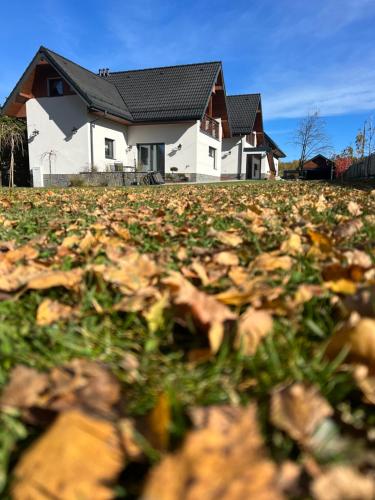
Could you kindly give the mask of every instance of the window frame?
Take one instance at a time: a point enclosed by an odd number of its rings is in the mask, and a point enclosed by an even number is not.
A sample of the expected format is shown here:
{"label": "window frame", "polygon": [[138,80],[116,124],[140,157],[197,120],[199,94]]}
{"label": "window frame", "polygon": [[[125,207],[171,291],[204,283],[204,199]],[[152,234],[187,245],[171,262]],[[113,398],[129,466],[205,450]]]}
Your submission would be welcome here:
{"label": "window frame", "polygon": [[[213,158],[213,169],[217,170],[216,169],[216,164],[217,152],[217,148],[212,147],[214,146],[209,146],[208,155],[211,158]],[[214,152],[213,153],[213,154],[210,153]]]}
{"label": "window frame", "polygon": [[[64,81],[62,77],[49,77],[51,78],[47,78],[47,93],[49,97],[60,97],[64,96]],[[62,93],[57,95],[52,95],[51,92],[51,82],[57,80],[61,81],[62,85]]]}
{"label": "window frame", "polygon": [[[114,160],[115,158],[115,140],[107,137],[104,139],[105,153],[105,159]],[[111,150],[107,156],[107,141],[109,142],[111,146]],[[108,156],[110,155],[111,153],[111,156]]]}

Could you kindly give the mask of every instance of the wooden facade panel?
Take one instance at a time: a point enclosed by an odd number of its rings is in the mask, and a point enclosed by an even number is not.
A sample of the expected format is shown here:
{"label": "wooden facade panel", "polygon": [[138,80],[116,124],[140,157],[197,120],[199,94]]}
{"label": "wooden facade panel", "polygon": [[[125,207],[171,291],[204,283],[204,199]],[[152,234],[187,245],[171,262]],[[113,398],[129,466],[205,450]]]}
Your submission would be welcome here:
{"label": "wooden facade panel", "polygon": [[[47,64],[42,64],[37,66],[35,71],[35,75],[32,87],[32,93],[36,98],[43,97],[48,97],[48,78],[60,78],[60,76],[56,70],[51,66]],[[75,93],[71,88],[67,82],[63,78],[63,95],[74,95]]]}

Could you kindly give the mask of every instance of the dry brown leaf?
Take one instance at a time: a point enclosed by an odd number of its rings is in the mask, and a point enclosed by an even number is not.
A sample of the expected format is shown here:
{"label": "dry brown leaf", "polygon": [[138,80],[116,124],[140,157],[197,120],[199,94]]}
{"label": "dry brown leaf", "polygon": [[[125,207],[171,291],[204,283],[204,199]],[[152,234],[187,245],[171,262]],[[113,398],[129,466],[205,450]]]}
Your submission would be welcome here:
{"label": "dry brown leaf", "polygon": [[375,482],[373,477],[362,474],[352,467],[345,465],[337,465],[332,467],[315,479],[312,485],[312,492],[314,500],[374,500],[375,496]]}
{"label": "dry brown leaf", "polygon": [[270,253],[264,253],[256,257],[256,258],[251,265],[255,270],[260,270],[269,272],[277,270],[290,270],[293,264],[293,259],[289,256],[281,256]]}
{"label": "dry brown leaf", "polygon": [[79,236],[77,235],[71,235],[66,237],[65,237],[61,244],[61,247],[69,249],[72,249],[74,246],[79,244],[80,240]]}
{"label": "dry brown leaf", "polygon": [[303,304],[309,301],[314,297],[321,297],[324,293],[324,288],[319,285],[302,284],[298,288],[294,296],[293,304],[298,305]]}
{"label": "dry brown leaf", "polygon": [[46,500],[50,499],[69,500],[77,499],[88,500],[104,500],[113,498],[114,494],[111,487],[124,466],[125,458],[121,448],[118,434],[113,424],[109,422],[93,418],[78,411],[69,411],[59,416],[53,424],[22,456],[14,471],[14,480],[12,486],[12,499],[17,500]]}
{"label": "dry brown leaf", "polygon": [[[117,406],[120,400],[120,386],[118,381],[102,363],[81,359],[76,359],[68,363],[51,369],[49,373],[39,373],[32,369],[21,366],[12,369],[10,380],[3,393],[1,400],[1,406],[19,408],[27,421],[39,423],[39,419],[45,424],[45,419],[51,416],[50,414],[75,408],[80,409],[101,415],[109,416],[117,413]],[[30,382],[26,384],[29,376]]]}
{"label": "dry brown leaf", "polygon": [[42,290],[51,288],[56,287],[63,287],[69,289],[77,289],[81,283],[83,278],[84,270],[77,268],[67,271],[53,270],[49,270],[39,274],[35,276],[28,280],[27,286],[29,289]]}
{"label": "dry brown leaf", "polygon": [[164,458],[161,463],[152,470],[142,496],[142,500],[218,500],[222,499],[239,500],[249,499],[264,500],[277,500],[283,498],[276,486],[276,470],[272,462],[266,457],[262,440],[257,426],[255,406],[250,406],[246,408],[221,406],[196,409],[192,416],[197,428],[188,434],[181,450]]}
{"label": "dry brown leaf", "polygon": [[218,231],[215,235],[216,238],[225,245],[233,247],[237,247],[243,243],[243,241],[242,237],[235,233],[223,231]]}
{"label": "dry brown leaf", "polygon": [[324,419],[332,415],[333,411],[329,404],[320,394],[316,387],[301,383],[295,383],[291,385],[278,387],[272,391],[271,402],[271,412],[270,416],[272,424],[286,432],[295,440],[307,447],[312,436],[319,423]]}
{"label": "dry brown leaf", "polygon": [[123,239],[123,240],[127,241],[131,239],[131,235],[129,229],[126,228],[121,226],[121,225],[114,223],[110,225],[112,226],[111,227],[115,233]]}
{"label": "dry brown leaf", "polygon": [[236,347],[241,348],[246,355],[254,355],[261,340],[272,331],[273,323],[272,316],[268,311],[262,310],[257,310],[251,307],[249,307],[243,315],[239,318],[237,335],[236,340]]}
{"label": "dry brown leaf", "polygon": [[346,258],[349,265],[357,266],[361,267],[365,269],[368,269],[372,267],[372,261],[370,256],[366,253],[360,250],[356,249],[353,249],[355,250],[345,252],[344,255]]}
{"label": "dry brown leaf", "polygon": [[149,286],[151,282],[152,277],[156,275],[158,269],[154,261],[146,255],[142,255],[137,252],[130,252],[116,266],[111,266],[105,267],[102,271],[102,275],[105,281],[107,281],[117,286],[119,286],[121,291],[126,294],[131,294]]}
{"label": "dry brown leaf", "polygon": [[327,355],[331,358],[335,357],[345,348],[349,349],[346,361],[367,365],[371,374],[375,374],[375,319],[369,318],[358,318],[357,314],[353,313],[349,321],[333,334],[327,347]]}
{"label": "dry brown leaf", "polygon": [[359,231],[363,226],[363,222],[359,219],[354,219],[347,222],[340,224],[334,229],[333,234],[335,238],[339,240],[349,238],[351,237]]}
{"label": "dry brown leaf", "polygon": [[60,302],[53,300],[47,298],[42,301],[38,308],[36,318],[36,323],[40,326],[46,326],[51,324],[57,321],[64,320],[68,319],[74,315],[75,311],[72,307],[62,304]]}
{"label": "dry brown leaf", "polygon": [[170,288],[173,304],[179,308],[183,314],[190,313],[192,318],[195,320],[197,326],[207,333],[213,353],[215,353],[221,345],[224,333],[224,326],[227,321],[232,321],[237,317],[227,307],[219,302],[213,297],[205,293],[200,291],[195,287],[181,275],[177,273],[171,273],[170,277],[164,279],[164,283]]}
{"label": "dry brown leaf", "polygon": [[243,285],[250,280],[249,273],[249,271],[242,267],[232,267],[229,272],[228,275],[229,277],[236,286],[241,286]]}
{"label": "dry brown leaf", "polygon": [[90,230],[88,230],[85,235],[83,239],[79,242],[79,248],[81,252],[86,253],[90,251],[91,249],[95,247],[98,242],[96,237],[92,234]]}
{"label": "dry brown leaf", "polygon": [[202,283],[204,287],[208,286],[210,284],[210,280],[208,276],[205,268],[200,262],[196,261],[194,261],[191,266],[192,270],[196,273]]}
{"label": "dry brown leaf", "polygon": [[362,212],[361,208],[358,203],[354,202],[355,201],[350,201],[347,207],[350,214],[354,216],[358,216],[362,214]]}
{"label": "dry brown leaf", "polygon": [[239,259],[236,253],[232,252],[224,251],[215,255],[213,259],[215,263],[226,266],[238,266],[239,264]]}
{"label": "dry brown leaf", "polygon": [[14,268],[8,268],[7,270],[4,264],[0,270],[0,290],[6,292],[14,292],[26,285],[28,281],[36,276],[40,275],[44,268],[40,266],[30,265],[28,266],[24,265],[20,265]]}

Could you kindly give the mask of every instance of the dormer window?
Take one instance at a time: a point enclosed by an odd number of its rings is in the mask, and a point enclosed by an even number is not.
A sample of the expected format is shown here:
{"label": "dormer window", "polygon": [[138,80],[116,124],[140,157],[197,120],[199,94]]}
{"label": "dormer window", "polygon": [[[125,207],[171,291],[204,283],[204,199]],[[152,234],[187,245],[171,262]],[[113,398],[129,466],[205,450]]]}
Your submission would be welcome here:
{"label": "dormer window", "polygon": [[63,96],[64,92],[63,80],[60,78],[52,78],[48,79],[48,95],[51,97]]}

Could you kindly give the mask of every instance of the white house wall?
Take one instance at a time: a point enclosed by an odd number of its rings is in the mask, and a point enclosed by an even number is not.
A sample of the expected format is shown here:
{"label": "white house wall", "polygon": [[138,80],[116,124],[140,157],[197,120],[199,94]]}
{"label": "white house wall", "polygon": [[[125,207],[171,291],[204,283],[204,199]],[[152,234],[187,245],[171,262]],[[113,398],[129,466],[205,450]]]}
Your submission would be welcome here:
{"label": "white house wall", "polygon": [[[215,139],[207,134],[202,132],[198,129],[198,136],[197,140],[198,152],[197,159],[196,180],[201,181],[220,180],[221,174],[221,161],[222,153],[220,140]],[[210,146],[216,150],[216,157],[214,162],[212,157],[209,156],[209,150]]]}
{"label": "white house wall", "polygon": [[[109,120],[103,119],[96,120],[95,117],[90,115],[90,121],[95,120],[91,126],[92,128],[93,146],[93,165],[95,170],[100,171],[110,171],[115,162],[123,163],[123,165],[127,165],[134,166],[134,162],[129,155],[127,138],[128,132],[128,127]],[[114,159],[109,159],[105,158],[105,140],[106,138],[114,141]],[[90,159],[91,157],[91,146],[90,148]]]}
{"label": "white house wall", "polygon": [[[148,144],[165,143],[165,174],[170,173],[172,167],[177,168],[177,174],[195,174],[197,161],[197,136],[198,122],[190,122],[188,123],[162,124],[148,125],[133,125],[128,127],[128,143],[131,148],[129,155],[129,159],[132,163],[137,162],[137,144]],[[177,148],[181,145],[180,149]]]}
{"label": "white house wall", "polygon": [[[41,179],[43,174],[50,174],[48,153],[52,152],[51,157],[51,174],[73,174],[88,170],[90,164],[89,153],[89,131],[87,113],[87,108],[78,96],[72,95],[71,96],[49,97],[28,100],[26,104],[27,118],[27,126],[30,169],[39,172]],[[73,127],[77,129],[76,133],[72,134]]]}

